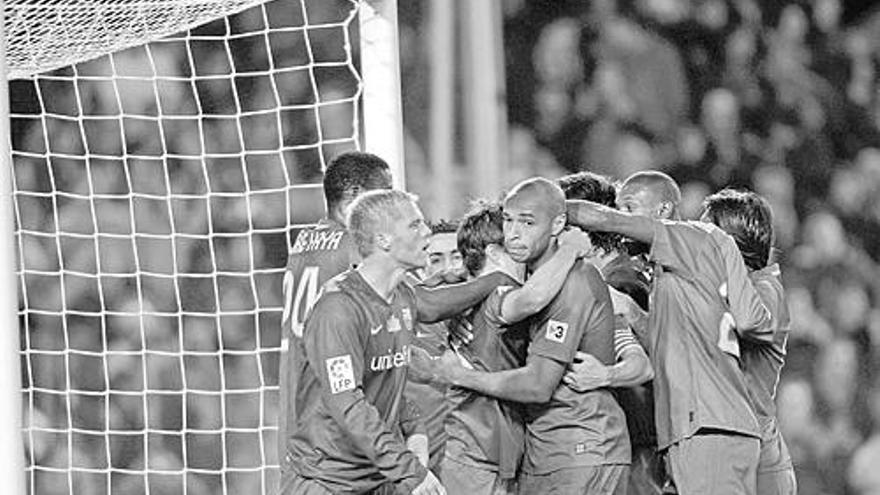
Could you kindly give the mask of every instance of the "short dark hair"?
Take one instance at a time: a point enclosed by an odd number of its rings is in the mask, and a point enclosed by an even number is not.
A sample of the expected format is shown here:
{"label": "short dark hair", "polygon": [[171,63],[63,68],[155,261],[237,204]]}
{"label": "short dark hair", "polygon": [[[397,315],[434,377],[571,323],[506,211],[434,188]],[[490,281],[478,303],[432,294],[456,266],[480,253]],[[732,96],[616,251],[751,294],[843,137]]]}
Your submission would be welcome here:
{"label": "short dark hair", "polygon": [[768,202],[758,194],[750,191],[728,189],[724,189],[709,196],[704,200],[701,219],[715,224],[734,238],[746,265],[751,269],[756,270],[766,267],[769,262],[773,241],[773,234],[772,211]]}
{"label": "short dark hair", "polygon": [[457,247],[462,256],[464,265],[470,273],[476,277],[485,265],[485,250],[488,245],[495,244],[503,246],[504,242],[502,205],[498,202],[483,200],[476,200],[460,222],[457,232]]}
{"label": "short dark hair", "polygon": [[[560,177],[557,182],[564,192],[567,199],[587,200],[614,208],[616,204],[616,189],[614,183],[607,177],[587,171],[583,171]],[[588,234],[593,245],[602,248],[606,253],[622,249],[622,236],[614,233],[590,231]]]}
{"label": "short dark hair", "polygon": [[324,196],[329,210],[342,201],[353,199],[363,192],[376,189],[388,189],[392,185],[385,179],[390,177],[390,167],[383,159],[373,154],[356,151],[348,151],[335,156],[328,165],[325,171],[323,181]]}
{"label": "short dark hair", "polygon": [[456,233],[459,226],[459,222],[455,221],[450,221],[442,219],[432,222],[428,222],[428,226],[433,234],[452,233]]}

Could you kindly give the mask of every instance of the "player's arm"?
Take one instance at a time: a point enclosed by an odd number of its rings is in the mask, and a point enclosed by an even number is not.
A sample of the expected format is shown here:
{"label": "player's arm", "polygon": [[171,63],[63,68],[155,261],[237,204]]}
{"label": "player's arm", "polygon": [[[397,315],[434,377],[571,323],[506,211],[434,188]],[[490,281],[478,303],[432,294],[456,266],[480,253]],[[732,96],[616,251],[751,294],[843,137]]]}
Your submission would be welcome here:
{"label": "player's arm", "polygon": [[420,348],[414,347],[412,365],[426,371],[435,381],[473,390],[483,394],[510,401],[530,403],[543,403],[548,401],[557,387],[565,370],[565,365],[552,359],[541,356],[529,356],[526,365],[520,368],[495,372],[485,372],[467,368],[462,365],[457,355],[452,351],[448,350],[438,358],[433,358]]}
{"label": "player's arm", "polygon": [[629,214],[594,202],[583,200],[566,200],[568,223],[589,231],[615,232],[635,240],[650,244],[653,240],[655,220],[646,217]]}
{"label": "player's arm", "polygon": [[427,288],[420,284],[413,286],[417,307],[417,319],[422,322],[431,323],[447,319],[461,313],[480,302],[486,297],[499,285],[506,281],[506,275],[498,272],[493,272],[463,283],[451,285],[445,285],[434,288]]}
{"label": "player's arm", "polygon": [[336,422],[345,430],[353,446],[366,455],[385,477],[403,487],[411,489],[417,486],[425,479],[427,472],[416,457],[385,424],[375,407],[366,400],[363,390],[364,360],[364,343],[358,329],[360,318],[347,296],[335,291],[320,298],[305,325],[304,338],[308,363],[314,370],[320,382],[321,399]]}
{"label": "player's arm", "polygon": [[586,253],[591,247],[589,236],[578,228],[572,228],[560,234],[558,241],[558,248],[551,258],[537,269],[528,279],[523,286],[513,289],[506,293],[501,303],[500,316],[502,321],[509,324],[517,322],[540,311],[556,296],[562,287],[570,270],[579,257]]}
{"label": "player's arm", "polygon": [[422,465],[427,466],[429,459],[429,450],[428,437],[422,415],[420,410],[415,402],[404,396],[399,421],[400,427],[406,441],[407,448],[416,455]]}
{"label": "player's arm", "polygon": [[774,317],[765,304],[758,289],[749,277],[748,270],[736,245],[735,241],[727,234],[722,234],[720,244],[727,272],[727,285],[726,296],[728,301],[730,312],[735,322],[736,331],[740,338],[761,343],[772,343],[779,326],[780,319]]}
{"label": "player's arm", "polygon": [[614,341],[616,358],[616,363],[612,365],[605,365],[588,353],[578,352],[563,379],[564,383],[578,392],[582,392],[605,387],[631,387],[640,385],[654,378],[654,371],[646,352],[638,342],[633,333],[622,321],[618,320],[618,327],[615,331]]}

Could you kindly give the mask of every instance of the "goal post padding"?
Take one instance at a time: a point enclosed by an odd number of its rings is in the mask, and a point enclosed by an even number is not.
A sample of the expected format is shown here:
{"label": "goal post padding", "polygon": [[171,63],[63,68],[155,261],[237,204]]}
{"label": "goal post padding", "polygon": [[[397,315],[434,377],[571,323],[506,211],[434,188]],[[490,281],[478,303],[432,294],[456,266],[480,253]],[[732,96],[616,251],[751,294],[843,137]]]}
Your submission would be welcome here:
{"label": "goal post padding", "polygon": [[[255,2],[160,1],[46,2],[43,12],[23,1],[6,2],[9,55],[21,58],[9,66],[16,78],[10,85],[15,230],[18,284],[26,475],[29,493],[189,493],[272,493],[277,479],[278,358],[280,346],[281,280],[292,233],[324,214],[319,181],[328,159],[340,151],[359,148],[361,82],[357,49],[358,2],[338,0],[276,0],[251,7]],[[62,10],[65,5],[92,5],[97,11],[77,13]],[[39,12],[52,22],[42,26],[30,18]],[[186,30],[193,24],[231,12],[238,12]],[[168,11],[155,17],[145,12],[152,8]],[[65,44],[81,44],[56,57]],[[103,40],[121,32],[118,44]],[[116,17],[127,8],[130,17]]]}

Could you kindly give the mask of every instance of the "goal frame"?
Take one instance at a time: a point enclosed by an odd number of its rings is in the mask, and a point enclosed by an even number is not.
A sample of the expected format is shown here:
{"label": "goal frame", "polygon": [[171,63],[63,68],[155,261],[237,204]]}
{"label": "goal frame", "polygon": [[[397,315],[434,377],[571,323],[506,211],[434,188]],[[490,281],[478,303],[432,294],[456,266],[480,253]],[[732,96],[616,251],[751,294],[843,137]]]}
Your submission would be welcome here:
{"label": "goal frame", "polygon": [[[11,493],[27,493],[23,432],[21,345],[20,336],[19,301],[15,239],[14,193],[9,94],[9,70],[6,58],[6,34],[5,21],[0,24],[0,328],[7,329],[0,337],[0,437],[0,460],[3,464],[4,486]],[[359,4],[359,17],[362,89],[362,119],[361,148],[382,157],[390,164],[395,187],[405,189],[404,143],[400,81],[398,29],[397,22],[397,0],[356,0]],[[71,65],[84,60],[71,60]],[[5,2],[0,1],[0,5],[5,9]]]}

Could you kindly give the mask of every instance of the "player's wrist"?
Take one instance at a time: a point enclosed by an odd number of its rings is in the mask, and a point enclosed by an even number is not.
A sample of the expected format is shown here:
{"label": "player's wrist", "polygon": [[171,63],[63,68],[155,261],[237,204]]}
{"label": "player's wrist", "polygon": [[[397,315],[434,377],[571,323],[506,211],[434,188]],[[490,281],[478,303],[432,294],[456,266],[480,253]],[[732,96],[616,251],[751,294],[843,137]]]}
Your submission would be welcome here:
{"label": "player's wrist", "polygon": [[611,387],[617,377],[617,370],[615,366],[604,366],[605,372],[602,382],[602,387]]}

